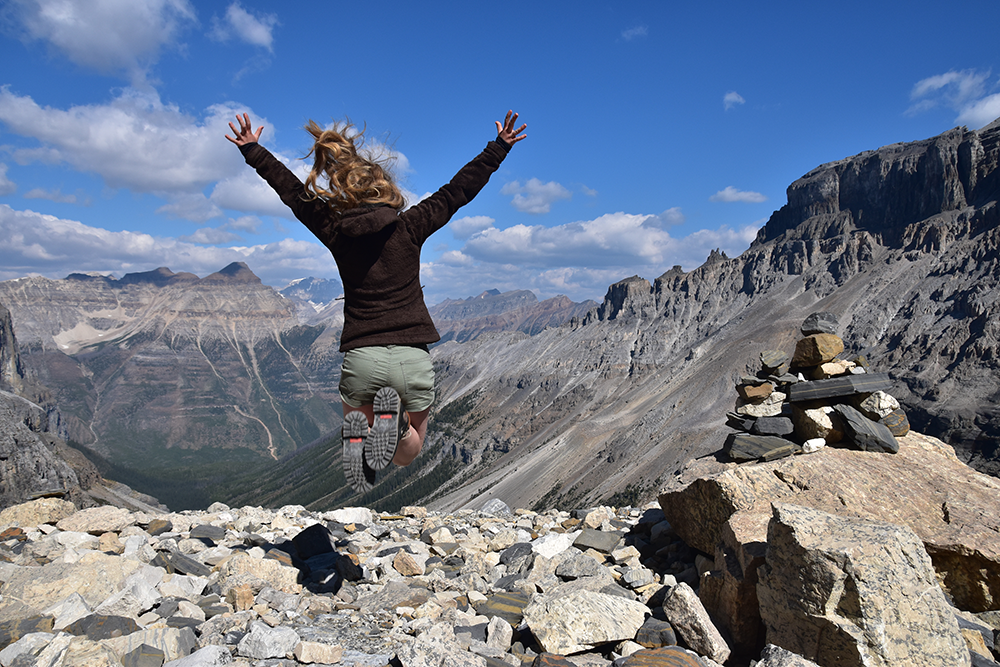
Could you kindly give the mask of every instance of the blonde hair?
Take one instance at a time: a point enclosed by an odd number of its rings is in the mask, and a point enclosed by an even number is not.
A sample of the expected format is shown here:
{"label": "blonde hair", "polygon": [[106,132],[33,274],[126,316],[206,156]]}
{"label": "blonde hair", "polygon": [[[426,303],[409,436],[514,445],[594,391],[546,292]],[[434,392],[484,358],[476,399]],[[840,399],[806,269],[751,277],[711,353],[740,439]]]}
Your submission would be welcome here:
{"label": "blonde hair", "polygon": [[[310,199],[323,199],[335,210],[342,211],[369,205],[386,204],[401,211],[406,203],[394,182],[386,165],[386,161],[359,154],[359,148],[363,147],[365,128],[359,131],[348,121],[343,123],[335,122],[331,129],[323,129],[311,119],[305,128],[314,138],[315,144],[305,157],[314,156],[314,164],[304,186]],[[327,181],[329,189],[322,187],[322,180]]]}

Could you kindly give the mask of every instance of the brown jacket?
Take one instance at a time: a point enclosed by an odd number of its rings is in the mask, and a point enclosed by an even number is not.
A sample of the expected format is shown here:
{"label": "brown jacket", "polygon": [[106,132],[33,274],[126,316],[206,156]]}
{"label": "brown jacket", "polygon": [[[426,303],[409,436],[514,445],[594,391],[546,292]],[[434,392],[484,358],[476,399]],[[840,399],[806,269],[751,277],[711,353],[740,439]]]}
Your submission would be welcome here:
{"label": "brown jacket", "polygon": [[420,248],[430,235],[445,225],[458,210],[474,198],[501,164],[510,148],[492,140],[479,155],[461,169],[451,181],[425,200],[402,212],[387,206],[369,206],[338,213],[320,199],[308,200],[303,183],[264,147],[254,143],[239,147],[247,162],[263,177],[295,215],[332,253],[336,261],[345,291],[345,319],[340,348],[343,352],[363,346],[428,344],[441,340],[424,303],[419,277]]}

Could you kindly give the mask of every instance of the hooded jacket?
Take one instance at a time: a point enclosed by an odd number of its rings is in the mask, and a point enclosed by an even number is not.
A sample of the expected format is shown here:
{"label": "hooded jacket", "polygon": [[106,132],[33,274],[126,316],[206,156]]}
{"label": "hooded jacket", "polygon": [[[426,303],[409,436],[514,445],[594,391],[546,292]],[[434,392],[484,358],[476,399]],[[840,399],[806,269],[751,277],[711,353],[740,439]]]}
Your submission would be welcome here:
{"label": "hooded jacket", "polygon": [[360,347],[378,345],[425,345],[441,340],[425,305],[419,278],[420,251],[423,244],[432,233],[445,225],[458,210],[476,196],[505,158],[509,147],[497,141],[490,141],[484,150],[435,193],[407,210],[399,212],[387,205],[369,206],[338,212],[321,199],[309,199],[304,184],[263,146],[252,142],[239,147],[246,161],[276,192],[293,213],[332,253],[336,261],[345,292],[345,318],[340,347],[341,352]]}

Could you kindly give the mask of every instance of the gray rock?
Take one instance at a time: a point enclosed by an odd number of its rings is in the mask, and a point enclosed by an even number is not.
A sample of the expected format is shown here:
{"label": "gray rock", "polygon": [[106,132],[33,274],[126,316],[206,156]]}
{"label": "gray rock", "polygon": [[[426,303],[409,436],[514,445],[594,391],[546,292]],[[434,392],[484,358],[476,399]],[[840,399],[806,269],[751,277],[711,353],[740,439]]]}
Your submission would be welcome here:
{"label": "gray rock", "polygon": [[756,435],[781,436],[792,435],[794,427],[790,418],[781,416],[772,416],[770,417],[763,417],[756,419],[749,432]]}
{"label": "gray rock", "polygon": [[874,422],[852,407],[844,404],[839,404],[833,407],[841,417],[844,428],[845,440],[861,451],[869,451],[895,453],[899,452],[899,443],[887,427],[880,423]]}
{"label": "gray rock", "polygon": [[219,667],[232,663],[232,656],[227,648],[223,646],[206,646],[185,657],[174,660],[164,663],[163,667]]}
{"label": "gray rock", "polygon": [[886,373],[867,373],[863,375],[851,375],[819,380],[800,382],[790,386],[788,396],[789,402],[800,402],[858,394],[874,392],[891,388],[891,381]]}
{"label": "gray rock", "polygon": [[620,542],[624,534],[616,531],[600,531],[592,529],[584,529],[572,544],[582,551],[590,548],[600,552],[610,554]]}
{"label": "gray rock", "polygon": [[759,569],[758,597],[768,642],[824,665],[859,667],[870,665],[970,665],[969,653],[950,608],[937,581],[929,558],[918,537],[906,527],[848,519],[795,505],[775,504],[768,530],[766,564]]}
{"label": "gray rock", "polygon": [[755,435],[744,433],[732,433],[727,438],[723,450],[727,454],[734,460],[738,462],[744,461],[771,460],[771,457],[780,458],[777,454],[790,455],[798,449],[798,445],[790,440],[769,435]]}
{"label": "gray rock", "polygon": [[768,644],[761,653],[761,658],[757,663],[757,667],[820,667],[816,663],[801,656],[774,645]]}
{"label": "gray rock", "polygon": [[823,333],[836,335],[839,324],[837,316],[830,312],[822,311],[810,314],[803,322],[800,329],[804,336]]}
{"label": "gray rock", "polygon": [[484,504],[481,510],[482,513],[486,514],[502,516],[507,516],[511,514],[511,510],[509,506],[501,500],[497,498],[493,498]]}
{"label": "gray rock", "polygon": [[300,640],[299,636],[292,628],[281,626],[273,628],[262,622],[256,621],[251,624],[250,632],[239,642],[237,649],[238,655],[253,659],[281,658],[292,652]]}

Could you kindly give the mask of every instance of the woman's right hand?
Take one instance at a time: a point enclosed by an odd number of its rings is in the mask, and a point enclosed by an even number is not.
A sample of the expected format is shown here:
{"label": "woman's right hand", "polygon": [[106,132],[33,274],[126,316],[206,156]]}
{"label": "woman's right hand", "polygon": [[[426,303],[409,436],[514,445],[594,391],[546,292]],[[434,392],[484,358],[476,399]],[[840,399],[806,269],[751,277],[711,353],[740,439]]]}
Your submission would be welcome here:
{"label": "woman's right hand", "polygon": [[239,132],[231,121],[229,125],[235,137],[225,135],[227,139],[238,146],[258,142],[264,126],[259,127],[254,133],[252,130],[248,114],[244,113],[242,119],[238,113],[236,117],[240,125]]}
{"label": "woman's right hand", "polygon": [[510,146],[526,138],[526,134],[521,134],[527,127],[526,123],[515,129],[514,126],[519,115],[511,110],[507,112],[505,120],[502,125],[500,121],[495,121],[498,137]]}

